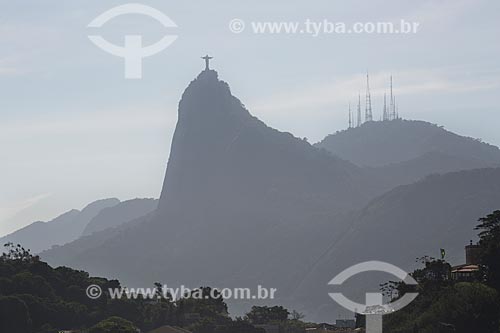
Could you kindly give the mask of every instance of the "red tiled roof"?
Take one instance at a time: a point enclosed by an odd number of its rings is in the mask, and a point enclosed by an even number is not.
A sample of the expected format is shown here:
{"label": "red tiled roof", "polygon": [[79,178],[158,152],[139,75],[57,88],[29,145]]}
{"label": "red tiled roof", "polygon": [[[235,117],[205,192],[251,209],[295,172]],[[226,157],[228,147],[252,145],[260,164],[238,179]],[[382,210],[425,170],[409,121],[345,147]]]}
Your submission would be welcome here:
{"label": "red tiled roof", "polygon": [[477,265],[459,265],[461,266],[456,266],[452,268],[452,273],[461,273],[474,272],[479,270],[479,266]]}

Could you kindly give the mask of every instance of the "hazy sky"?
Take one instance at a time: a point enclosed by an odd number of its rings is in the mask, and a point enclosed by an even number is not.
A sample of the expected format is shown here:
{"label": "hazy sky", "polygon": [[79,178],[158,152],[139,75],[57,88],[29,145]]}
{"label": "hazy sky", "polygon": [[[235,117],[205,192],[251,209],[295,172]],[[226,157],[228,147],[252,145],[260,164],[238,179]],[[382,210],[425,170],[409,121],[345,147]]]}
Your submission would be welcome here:
{"label": "hazy sky", "polygon": [[[136,15],[126,15],[115,18],[100,28],[87,28],[89,22],[107,9],[128,2],[122,1],[14,1],[0,0],[0,236],[35,220],[46,220],[72,208],[80,208],[95,199],[110,198],[159,197],[177,114],[177,105],[184,87],[203,69],[203,61],[199,57],[207,53],[214,55],[213,66],[250,111],[271,126],[315,142],[327,135],[347,126],[347,105],[356,101],[358,90],[364,95],[366,70],[370,71],[375,119],[380,118],[383,94],[387,90],[389,75],[393,73],[400,114],[405,118],[429,120],[460,134],[479,138],[500,146],[498,94],[500,86],[500,22],[500,4],[499,0],[373,1],[355,0],[333,1],[224,1],[140,1],[165,13],[177,24],[178,28],[166,28],[152,18]],[[353,34],[344,35],[324,34],[314,37],[308,34],[253,34],[250,28],[251,21],[306,21],[347,22],[413,21],[421,23],[418,33],[409,35]],[[123,76],[123,59],[105,53],[89,41],[88,34],[100,34],[112,43],[123,45],[124,34],[141,34],[146,45],[153,44],[166,34],[178,34],[178,38],[167,50],[143,60],[143,79],[126,81]],[[245,21],[246,29],[238,34],[232,33],[227,26],[234,17]]]}

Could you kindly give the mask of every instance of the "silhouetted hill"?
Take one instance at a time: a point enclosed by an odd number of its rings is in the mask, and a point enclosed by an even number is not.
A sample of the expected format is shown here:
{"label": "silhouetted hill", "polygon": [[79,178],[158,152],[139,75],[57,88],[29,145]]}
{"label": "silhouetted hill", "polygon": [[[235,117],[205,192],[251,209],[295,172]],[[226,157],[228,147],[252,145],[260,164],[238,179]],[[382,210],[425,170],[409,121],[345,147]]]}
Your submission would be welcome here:
{"label": "silhouetted hill", "polygon": [[[477,238],[477,233],[474,229],[478,219],[500,208],[500,168],[463,171],[441,175],[434,175],[414,184],[401,186],[373,200],[364,208],[350,218],[350,230],[337,242],[332,243],[330,247],[316,264],[297,290],[296,298],[297,302],[323,309],[322,316],[334,310],[333,304],[326,294],[323,286],[339,272],[355,263],[371,260],[379,260],[391,263],[410,271],[416,266],[415,259],[426,255],[440,257],[440,248],[446,249],[446,259],[453,264],[460,264],[465,262],[464,246],[469,244],[469,240]],[[370,275],[366,275],[361,284],[370,285]],[[315,300],[315,303],[306,304],[307,300]],[[359,299],[364,297],[358,293]],[[352,288],[351,293],[357,294]],[[321,298],[323,302],[318,303]]]}
{"label": "silhouetted hill", "polygon": [[[479,169],[450,173],[443,175],[433,175],[413,184],[399,187],[370,202],[356,217],[356,222],[352,231],[356,236],[358,240],[366,241],[369,247],[384,239],[387,241],[382,253],[375,254],[376,256],[396,259],[395,249],[407,247],[413,257],[425,254],[438,254],[439,246],[450,250],[449,259],[456,263],[463,259],[463,248],[471,238],[475,238],[476,233],[473,229],[477,223],[477,219],[500,207],[500,167],[490,169]],[[408,234],[408,239],[400,239],[395,235]],[[374,231],[377,229],[385,231],[374,237]],[[403,265],[404,261],[400,260],[394,262]],[[428,253],[429,249],[435,249],[435,253]]]}
{"label": "silhouetted hill", "polygon": [[104,230],[105,229],[118,226],[135,219],[148,214],[155,210],[158,204],[158,200],[152,199],[133,199],[131,200],[123,201],[114,206],[102,209],[87,225],[82,233],[83,236],[89,235],[95,232]]}
{"label": "silhouetted hill", "polygon": [[[95,233],[69,244],[44,252],[41,257],[56,265],[69,265],[109,276],[122,276],[129,284],[142,284],[160,281],[170,284],[229,286],[239,286],[257,283],[292,287],[298,277],[302,275],[310,259],[346,229],[344,213],[369,201],[379,190],[359,168],[286,133],[270,128],[249,113],[238,99],[232,95],[227,84],[219,80],[215,71],[203,71],[186,89],[179,104],[179,115],[158,210],[149,217],[140,218],[117,228]],[[330,226],[329,233],[322,233],[326,225]],[[295,260],[284,264],[289,257]]]}
{"label": "silhouetted hill", "polygon": [[404,120],[387,121],[368,122],[357,128],[353,128],[330,135],[314,146],[325,149],[342,158],[350,161],[360,166],[380,166],[408,161],[418,158],[427,153],[439,153],[469,161],[478,161],[487,163],[491,166],[500,166],[500,150],[495,146],[484,143],[476,139],[460,136],[428,122]]}
{"label": "silhouetted hill", "polygon": [[65,213],[48,222],[35,222],[4,237],[0,238],[0,243],[3,244],[10,242],[17,244],[21,244],[25,247],[30,249],[33,253],[37,253],[47,249],[54,245],[61,245],[73,241],[79,237],[86,226],[102,209],[116,205],[121,201],[113,197],[112,199],[105,199],[92,202],[80,211],[75,209]]}
{"label": "silhouetted hill", "polygon": [[211,70],[202,72],[186,89],[179,104],[179,114],[159,206],[160,212],[181,212],[185,215],[210,209],[232,210],[236,212],[266,207],[280,211],[279,205],[288,205],[292,200],[315,206],[323,210],[331,210],[332,206],[340,208],[353,207],[369,197],[371,193],[363,194],[360,190],[361,182],[365,181],[360,170],[351,163],[338,159],[313,147],[305,141],[294,137],[292,134],[280,132],[267,126],[248,112],[237,98],[232,96],[228,84],[218,80],[217,72]]}
{"label": "silhouetted hill", "polygon": [[[217,330],[211,330],[207,332],[228,333],[265,333],[264,329],[252,325],[270,322],[278,316],[267,315],[256,323],[249,320],[268,310],[273,314],[278,314],[281,324],[291,327],[299,327],[296,320],[285,321],[288,310],[281,307],[276,307],[272,309],[258,309],[249,314],[249,319],[231,319],[228,315],[228,308],[222,296],[210,287],[197,288],[191,292],[160,299],[158,286],[150,286],[147,290],[126,292],[127,287],[121,285],[118,280],[109,280],[105,278],[90,276],[87,272],[66,267],[53,268],[20,246],[6,244],[6,251],[0,254],[0,333],[49,333],[66,332],[111,333],[164,332],[166,327],[168,332],[189,333],[199,327],[201,322],[210,322],[217,326]],[[200,317],[190,321],[188,314],[197,313]],[[116,297],[116,292],[124,291],[128,296]],[[99,292],[92,298],[88,296],[91,289]]]}
{"label": "silhouetted hill", "polygon": [[442,174],[459,171],[491,167],[492,163],[480,160],[454,156],[439,152],[427,152],[420,156],[411,160],[395,163],[380,167],[365,167],[364,170],[366,173],[379,180],[389,188],[409,184],[422,179],[431,174]]}
{"label": "silhouetted hill", "polygon": [[[179,104],[179,116],[158,209],[153,213],[116,227],[97,232],[66,245],[41,253],[43,259],[54,265],[68,265],[109,277],[121,276],[127,284],[145,286],[157,281],[173,286],[251,287],[258,285],[278,288],[279,299],[274,301],[305,312],[313,319],[331,319],[333,312],[325,313],[322,309],[330,309],[333,301],[328,298],[326,284],[338,271],[368,256],[405,265],[419,255],[428,253],[429,248],[448,246],[452,252],[462,247],[471,234],[474,221],[498,205],[499,170],[482,170],[439,176],[415,184],[397,188],[369,203],[384,188],[389,189],[388,183],[379,181],[376,171],[358,167],[291,135],[270,128],[249,113],[238,99],[232,95],[227,84],[219,80],[215,71],[208,70],[201,73],[186,89]],[[427,155],[423,151],[417,154],[406,154],[402,160],[416,159],[412,164],[436,167],[433,154]],[[479,152],[472,152],[464,159],[486,155],[491,150],[478,143],[466,141],[464,152],[478,146]],[[451,163],[462,156],[439,151],[438,160],[448,159]],[[438,236],[448,240],[437,245]],[[369,204],[363,211],[351,213]]]}

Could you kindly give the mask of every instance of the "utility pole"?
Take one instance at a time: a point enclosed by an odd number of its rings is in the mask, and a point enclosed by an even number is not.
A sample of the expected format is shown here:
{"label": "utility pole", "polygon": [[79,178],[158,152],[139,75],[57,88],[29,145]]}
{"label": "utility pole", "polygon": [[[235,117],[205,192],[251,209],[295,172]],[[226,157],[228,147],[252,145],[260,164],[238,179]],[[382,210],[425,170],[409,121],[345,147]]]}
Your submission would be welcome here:
{"label": "utility pole", "polygon": [[362,123],[361,111],[360,94],[361,93],[358,93],[358,97],[357,114],[357,127],[360,127]]}
{"label": "utility pole", "polygon": [[367,83],[366,90],[366,97],[365,116],[365,122],[368,122],[373,120],[372,108],[371,101],[371,97],[369,85],[369,76],[368,71],[366,77],[367,80],[366,85]]}
{"label": "utility pole", "polygon": [[391,74],[390,81],[390,120],[395,120],[397,116],[396,115],[395,97],[393,94],[393,78]]}
{"label": "utility pole", "polygon": [[352,118],[351,109],[351,105],[349,102],[349,127],[348,127],[349,129],[352,128]]}
{"label": "utility pole", "polygon": [[388,116],[386,100],[386,93],[384,93],[384,97],[383,114],[383,121],[387,121],[388,120]]}

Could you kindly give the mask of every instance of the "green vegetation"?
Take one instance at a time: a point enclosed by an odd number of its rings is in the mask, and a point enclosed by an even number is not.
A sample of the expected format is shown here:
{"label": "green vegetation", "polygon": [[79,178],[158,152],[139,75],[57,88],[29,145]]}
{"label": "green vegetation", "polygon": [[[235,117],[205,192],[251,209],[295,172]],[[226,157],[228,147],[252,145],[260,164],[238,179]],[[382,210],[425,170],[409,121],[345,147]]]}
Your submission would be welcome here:
{"label": "green vegetation", "polygon": [[[86,272],[63,267],[53,268],[19,245],[5,244],[7,251],[0,258],[0,332],[19,333],[53,333],[62,330],[80,330],[90,333],[136,333],[138,328],[144,332],[165,325],[182,326],[196,333],[263,333],[263,329],[257,328],[253,324],[268,324],[273,323],[287,326],[300,325],[301,315],[296,313],[290,320],[288,310],[281,307],[254,307],[245,318],[231,319],[228,314],[228,308],[220,294],[209,287],[202,287],[187,294],[181,299],[174,301],[169,296],[165,297],[149,299],[140,296],[135,299],[111,299],[107,292],[109,288],[120,288],[119,281],[102,278],[92,277]],[[86,290],[89,285],[99,285],[104,294],[96,300],[87,297]],[[164,295],[161,283],[155,283],[156,295]],[[189,318],[188,314],[197,314],[196,319]],[[192,295],[198,292],[202,297]]]}
{"label": "green vegetation", "polygon": [[253,306],[251,310],[247,315],[247,317],[252,323],[259,324],[264,324],[276,322],[282,322],[288,320],[289,313],[286,309],[280,306],[271,307],[263,306],[261,307],[257,306]]}
{"label": "green vegetation", "polygon": [[480,259],[481,263],[481,271],[484,282],[498,291],[500,291],[500,211],[498,210],[479,220],[480,224],[476,228],[476,230],[480,230],[479,235],[480,239],[479,243],[481,250],[481,255]]}
{"label": "green vegetation", "polygon": [[[500,211],[496,211],[486,217],[479,219],[480,224],[475,228],[480,231],[479,235],[480,239],[479,244],[481,249],[479,274],[471,281],[464,282],[451,279],[450,275],[451,267],[446,261],[427,257],[422,258],[424,267],[413,272],[412,275],[419,284],[416,291],[420,293],[416,300],[406,308],[393,314],[384,317],[384,332],[398,333],[409,332],[427,333],[442,332],[457,332],[461,333],[478,332],[499,332],[500,323]],[[394,294],[396,298],[412,289],[402,283],[389,283],[384,285],[386,295]],[[360,317],[360,322],[364,321]]]}
{"label": "green vegetation", "polygon": [[[111,299],[107,293],[108,288],[120,288],[120,281],[88,276],[86,272],[63,267],[53,268],[19,245],[5,244],[7,251],[0,256],[0,332],[19,333],[51,333],[63,330],[77,329],[90,333],[135,333],[139,329],[145,332],[164,325],[181,326],[195,333],[264,333],[262,325],[279,325],[282,332],[304,332],[306,325],[302,320],[304,316],[296,311],[291,312],[280,306],[254,306],[245,317],[233,319],[229,317],[227,305],[217,292],[208,287],[201,287],[174,301],[170,296],[150,299],[141,296],[131,299]],[[496,211],[480,220],[476,229],[480,231],[479,273],[467,281],[453,280],[450,275],[452,267],[446,261],[427,257],[420,258],[423,267],[414,271],[412,274],[419,286],[408,286],[403,283],[391,281],[380,286],[385,295],[394,300],[410,291],[416,291],[420,294],[414,302],[402,310],[384,317],[384,332],[398,333],[471,332],[498,332],[500,327],[500,211]],[[91,299],[85,294],[88,285],[99,285],[104,293],[99,299]],[[156,296],[164,296],[161,283],[155,283]],[[358,324],[363,325],[363,316],[358,316]]]}
{"label": "green vegetation", "polygon": [[89,330],[89,333],[137,333],[137,328],[129,321],[119,317],[111,317],[100,322],[94,326]]}

